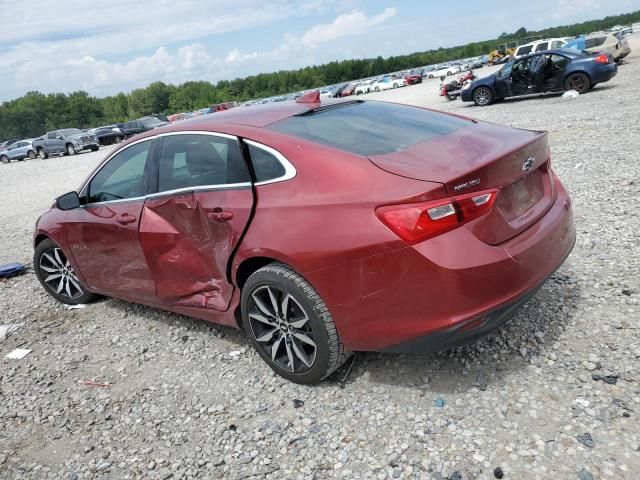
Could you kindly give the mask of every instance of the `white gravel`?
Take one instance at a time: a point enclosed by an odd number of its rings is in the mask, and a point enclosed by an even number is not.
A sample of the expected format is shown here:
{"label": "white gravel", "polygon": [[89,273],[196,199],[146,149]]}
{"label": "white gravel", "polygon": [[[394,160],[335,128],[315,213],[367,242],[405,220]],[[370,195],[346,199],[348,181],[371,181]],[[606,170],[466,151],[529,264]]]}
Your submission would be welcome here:
{"label": "white gravel", "polygon": [[[633,51],[615,79],[570,102],[558,97],[503,102],[483,109],[437,97],[438,81],[368,96],[425,105],[519,127],[549,130],[554,168],[572,195],[578,235],[577,245],[566,263],[508,325],[472,346],[432,356],[359,354],[344,386],[339,381],[344,369],[317,387],[300,387],[275,376],[253,351],[240,332],[121,301],[107,299],[70,312],[45,294],[32,273],[0,283],[0,324],[27,324],[0,344],[0,478],[66,479],[105,478],[230,478],[347,478],[491,479],[499,467],[506,479],[637,479],[640,474],[640,348],[638,315],[640,223],[638,219],[640,124],[639,114],[640,38],[631,40]],[[100,152],[1,165],[0,262],[30,262],[33,223],[56,195],[75,188],[108,149]],[[33,350],[23,360],[8,360],[4,356],[17,347]],[[85,379],[112,384],[108,387],[84,385]],[[304,407],[294,408],[294,399],[304,400]]]}

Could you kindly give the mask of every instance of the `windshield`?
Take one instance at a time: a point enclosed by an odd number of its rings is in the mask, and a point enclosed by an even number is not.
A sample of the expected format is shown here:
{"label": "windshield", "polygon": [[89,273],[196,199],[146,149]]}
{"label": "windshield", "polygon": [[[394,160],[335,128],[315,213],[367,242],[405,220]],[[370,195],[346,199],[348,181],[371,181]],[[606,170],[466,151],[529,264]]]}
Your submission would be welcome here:
{"label": "windshield", "polygon": [[[318,110],[284,119],[271,125],[270,129],[342,150],[364,156],[386,154],[403,150],[422,142],[451,133],[469,125],[470,121],[416,107],[380,102],[358,102],[330,108]],[[384,129],[379,127],[384,120]]]}
{"label": "windshield", "polygon": [[512,68],[515,62],[512,60],[507,63],[502,67],[498,73],[498,76],[503,77],[509,77],[511,74]]}
{"label": "windshield", "polygon": [[145,127],[148,127],[165,123],[155,118],[145,118],[147,119],[142,119],[141,121]]}
{"label": "windshield", "polygon": [[82,134],[82,131],[78,130],[80,129],[75,129],[71,128],[73,129],[64,129],[59,131],[60,134],[64,136],[71,136],[75,135]]}

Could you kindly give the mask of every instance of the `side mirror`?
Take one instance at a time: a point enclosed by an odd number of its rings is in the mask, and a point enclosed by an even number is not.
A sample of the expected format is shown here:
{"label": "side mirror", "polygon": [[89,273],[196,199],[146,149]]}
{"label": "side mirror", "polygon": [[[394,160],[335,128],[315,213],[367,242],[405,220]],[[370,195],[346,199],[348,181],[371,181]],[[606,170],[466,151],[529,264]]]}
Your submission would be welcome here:
{"label": "side mirror", "polygon": [[63,195],[55,199],[55,204],[57,208],[64,211],[67,210],[71,210],[80,207],[80,200],[77,192],[73,191]]}

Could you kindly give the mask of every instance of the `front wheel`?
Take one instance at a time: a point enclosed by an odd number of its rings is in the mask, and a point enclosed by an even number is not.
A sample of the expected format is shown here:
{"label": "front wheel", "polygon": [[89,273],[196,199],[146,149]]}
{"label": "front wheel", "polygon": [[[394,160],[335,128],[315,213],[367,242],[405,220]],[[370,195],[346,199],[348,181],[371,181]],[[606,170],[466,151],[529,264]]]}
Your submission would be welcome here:
{"label": "front wheel", "polygon": [[99,146],[93,146],[92,148],[91,146],[91,151],[93,151],[94,152],[99,150]]}
{"label": "front wheel", "polygon": [[36,275],[41,284],[50,295],[62,303],[71,305],[87,303],[95,298],[94,294],[86,290],[76,275],[69,261],[64,253],[59,246],[48,238],[37,245],[34,254],[33,264]]}
{"label": "front wheel", "polygon": [[68,144],[66,148],[66,151],[68,155],[74,155],[77,153],[75,148],[72,144]]}
{"label": "front wheel", "polygon": [[582,73],[573,73],[566,78],[565,85],[565,90],[574,90],[581,94],[582,94],[589,90],[591,86],[590,80],[588,76]]}
{"label": "front wheel", "polygon": [[481,106],[485,106],[489,105],[493,102],[494,98],[493,92],[487,87],[478,87],[473,94],[473,99],[476,105]]}
{"label": "front wheel", "polygon": [[42,149],[38,149],[38,157],[42,159],[47,159],[48,155],[46,151],[45,150],[41,148]]}
{"label": "front wheel", "polygon": [[3,156],[0,156],[0,162],[5,163],[3,164],[8,164],[10,162],[9,158],[5,155],[1,155]]}
{"label": "front wheel", "polygon": [[337,369],[348,357],[350,353],[345,350],[328,309],[318,294],[306,280],[287,266],[277,263],[273,263],[260,269],[250,276],[242,290],[242,314],[244,328],[258,354],[276,373],[293,382],[303,384],[311,384],[321,381]]}

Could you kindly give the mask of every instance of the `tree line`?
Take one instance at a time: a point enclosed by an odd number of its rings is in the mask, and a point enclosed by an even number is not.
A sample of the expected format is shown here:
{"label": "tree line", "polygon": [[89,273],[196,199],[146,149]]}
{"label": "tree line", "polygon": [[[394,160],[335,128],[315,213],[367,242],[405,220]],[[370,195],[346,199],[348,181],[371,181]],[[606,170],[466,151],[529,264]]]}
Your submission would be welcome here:
{"label": "tree line", "polygon": [[487,54],[499,44],[521,39],[527,36],[555,37],[574,36],[588,32],[607,29],[617,24],[626,25],[640,21],[640,10],[633,12],[575,24],[554,27],[539,31],[527,31],[524,27],[513,33],[502,33],[497,39],[472,43],[466,45],[432,50],[405,55],[336,61],[321,65],[254,75],[229,81],[223,80],[213,84],[207,81],[189,81],[177,86],[157,81],[143,88],[98,99],[81,90],[68,94],[58,93],[46,95],[38,92],[30,92],[22,97],[2,103],[0,107],[0,139],[36,137],[47,131],[63,128],[85,128],[121,122],[151,114],[185,112],[207,107],[213,104],[232,101],[242,101],[273,96],[397,71],[416,67]]}

